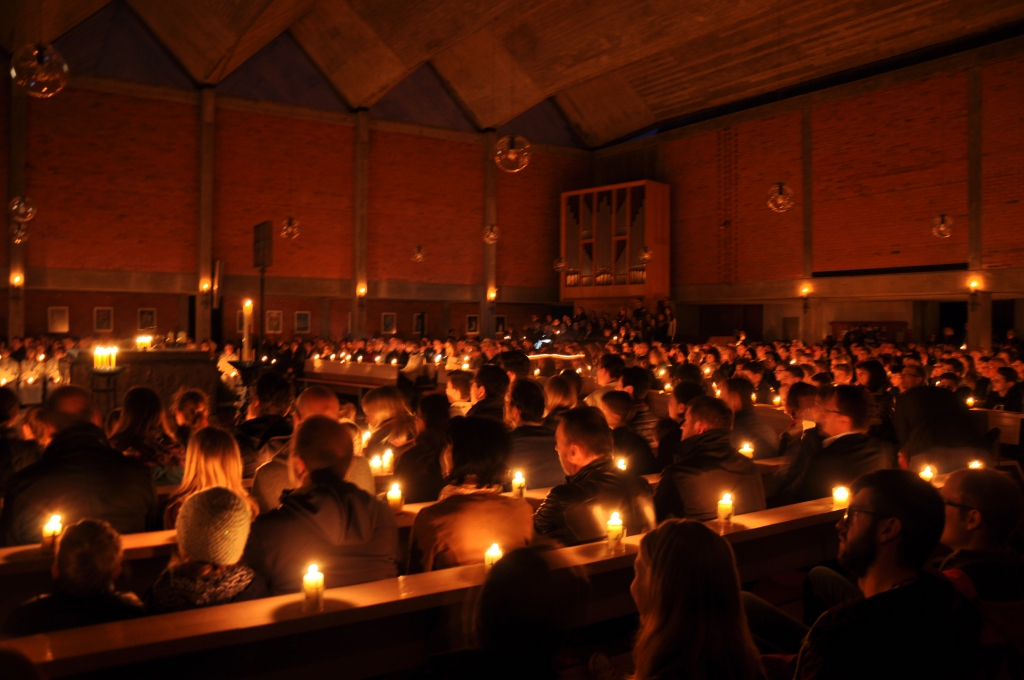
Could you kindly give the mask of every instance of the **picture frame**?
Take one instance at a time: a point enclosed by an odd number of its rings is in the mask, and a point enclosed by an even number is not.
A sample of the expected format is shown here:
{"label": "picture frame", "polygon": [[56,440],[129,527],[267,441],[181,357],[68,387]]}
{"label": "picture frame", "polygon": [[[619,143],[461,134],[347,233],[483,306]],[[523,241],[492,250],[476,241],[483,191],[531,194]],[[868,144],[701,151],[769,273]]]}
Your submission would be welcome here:
{"label": "picture frame", "polygon": [[466,316],[466,336],[475,336],[479,334],[479,314],[471,314]]}
{"label": "picture frame", "polygon": [[137,330],[142,331],[147,331],[154,330],[157,325],[157,310],[154,308],[138,308],[138,319]]}
{"label": "picture frame", "polygon": [[94,332],[100,333],[113,331],[113,307],[94,307],[93,313],[94,323]]}
{"label": "picture frame", "polygon": [[381,333],[393,335],[397,332],[397,314],[393,312],[382,313],[381,322]]}
{"label": "picture frame", "polygon": [[506,315],[495,315],[495,333],[504,335],[506,332],[507,322]]}
{"label": "picture frame", "polygon": [[413,333],[421,336],[425,334],[426,324],[426,312],[417,312],[413,314]]}
{"label": "picture frame", "polygon": [[283,331],[283,312],[280,310],[266,310],[266,334],[281,334]]}
{"label": "picture frame", "polygon": [[65,306],[53,306],[48,308],[48,333],[64,334],[69,333],[69,307]]}
{"label": "picture frame", "polygon": [[294,334],[307,334],[311,332],[311,311],[296,311],[294,314]]}

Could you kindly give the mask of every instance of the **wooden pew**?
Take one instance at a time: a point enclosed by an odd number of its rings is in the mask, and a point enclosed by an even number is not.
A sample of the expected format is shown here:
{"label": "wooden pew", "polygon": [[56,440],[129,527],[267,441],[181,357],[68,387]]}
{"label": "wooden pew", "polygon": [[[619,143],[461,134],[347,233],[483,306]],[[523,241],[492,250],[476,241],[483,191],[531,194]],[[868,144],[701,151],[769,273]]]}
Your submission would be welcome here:
{"label": "wooden pew", "polygon": [[1024,414],[1005,411],[979,408],[975,408],[970,411],[975,420],[977,427],[984,432],[998,427],[1000,431],[999,443],[1016,447],[1021,446],[1021,422],[1024,418]]}
{"label": "wooden pew", "polygon": [[[342,668],[345,677],[362,678],[412,669],[424,663],[429,655],[461,649],[466,643],[461,623],[470,619],[478,590],[486,575],[481,564],[327,590],[325,611],[314,615],[301,612],[301,595],[290,595],[3,641],[0,646],[24,652],[50,678],[74,676],[89,677],[173,675],[221,680],[258,675],[263,678],[337,677]],[[708,523],[732,543],[744,582],[777,571],[813,565],[835,555],[835,522],[842,512],[831,509],[831,498],[738,516],[733,524]],[[590,580],[590,600],[582,626],[614,619],[634,612],[628,589],[640,536],[627,537],[621,554],[610,555],[604,542],[551,551],[544,554],[552,568],[581,570]]]}

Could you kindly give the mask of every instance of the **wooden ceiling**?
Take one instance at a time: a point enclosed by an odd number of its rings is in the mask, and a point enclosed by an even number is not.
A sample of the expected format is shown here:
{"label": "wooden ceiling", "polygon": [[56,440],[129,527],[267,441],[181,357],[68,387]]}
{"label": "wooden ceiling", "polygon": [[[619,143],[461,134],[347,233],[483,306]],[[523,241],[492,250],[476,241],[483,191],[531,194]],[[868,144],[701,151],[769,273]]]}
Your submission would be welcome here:
{"label": "wooden ceiling", "polygon": [[[289,31],[350,107],[368,107],[425,62],[430,62],[469,118],[481,129],[499,125],[552,96],[586,145],[597,146],[670,119],[766,93],[895,56],[1024,20],[1024,3],[1019,0],[787,0],[490,0],[125,0],[198,84],[216,84],[284,31]],[[54,40],[107,4],[111,0],[3,0],[0,16],[0,44],[10,52],[30,40]]]}

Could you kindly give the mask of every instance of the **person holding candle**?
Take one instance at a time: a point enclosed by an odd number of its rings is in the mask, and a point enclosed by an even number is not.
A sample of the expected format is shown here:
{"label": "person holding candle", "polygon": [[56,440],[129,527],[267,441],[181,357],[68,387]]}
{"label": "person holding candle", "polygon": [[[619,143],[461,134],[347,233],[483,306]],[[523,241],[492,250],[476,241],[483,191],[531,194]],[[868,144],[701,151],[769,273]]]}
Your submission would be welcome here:
{"label": "person holding candle", "polygon": [[769,422],[757,411],[751,398],[754,389],[748,379],[736,377],[719,384],[721,389],[721,399],[733,413],[733,423],[730,439],[734,447],[738,449],[746,442],[750,442],[754,449],[753,459],[772,457],[778,455],[779,437]]}
{"label": "person holding candle", "polygon": [[528,379],[515,380],[509,391],[505,411],[507,424],[513,428],[511,433],[512,447],[509,462],[510,469],[521,470],[532,488],[546,488],[556,486],[564,481],[564,474],[556,453],[554,432],[543,425],[545,398],[543,388],[535,381]]}
{"label": "person holding candle", "polygon": [[620,391],[605,393],[602,399],[600,408],[613,434],[614,455],[616,459],[623,457],[631,474],[640,475],[654,474],[660,471],[648,441],[633,431],[627,424],[633,414],[635,406],[632,399],[627,393]]}
{"label": "person holding candle", "polygon": [[440,394],[427,394],[420,399],[415,416],[415,424],[417,433],[414,445],[404,453],[395,465],[394,476],[401,484],[406,503],[419,503],[437,500],[444,485],[441,467],[441,459],[446,446],[446,433],[449,423],[449,404],[447,398]]}
{"label": "person holding candle", "polygon": [[445,452],[442,465],[448,484],[442,489],[439,502],[421,510],[414,521],[408,571],[427,571],[482,562],[486,552],[495,542],[506,552],[528,545],[533,539],[532,509],[525,500],[502,495],[502,489],[509,476],[508,460],[511,449],[511,439],[503,425],[486,418],[469,417],[452,421],[448,429],[449,447]]}
{"label": "person holding candle", "polygon": [[946,471],[966,467],[969,462],[976,459],[988,462],[990,458],[989,449],[964,401],[948,391],[937,387],[921,385],[897,396],[892,422],[899,442],[899,466],[919,470],[929,463]]}
{"label": "person holding candle", "polygon": [[394,386],[384,386],[371,389],[363,396],[361,404],[371,435],[364,449],[364,455],[370,458],[374,456],[383,456],[386,450],[391,449],[394,459],[399,459],[407,449],[412,448],[416,435],[415,421],[401,392]]}

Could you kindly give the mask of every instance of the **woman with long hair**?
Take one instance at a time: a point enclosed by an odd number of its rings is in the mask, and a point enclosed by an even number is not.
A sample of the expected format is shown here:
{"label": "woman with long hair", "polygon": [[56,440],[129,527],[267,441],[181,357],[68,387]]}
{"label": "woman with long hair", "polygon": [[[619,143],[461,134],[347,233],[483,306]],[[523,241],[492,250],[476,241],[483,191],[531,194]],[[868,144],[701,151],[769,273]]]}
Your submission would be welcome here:
{"label": "woman with long hair", "polygon": [[732,549],[726,540],[701,523],[682,520],[667,520],[643,537],[635,564],[635,577],[630,589],[641,619],[633,654],[635,673],[632,680],[755,680],[763,676],[760,658],[749,631],[741,599],[739,578]]}
{"label": "woman with long hair", "polygon": [[186,452],[184,470],[182,481],[178,489],[170,498],[164,514],[164,529],[175,529],[176,519],[181,507],[188,498],[203,490],[215,487],[227,488],[246,501],[254,518],[259,512],[256,502],[252,499],[242,483],[242,461],[239,448],[233,436],[225,430],[214,427],[206,427],[196,432],[190,439]]}
{"label": "woman with long hair", "polygon": [[364,455],[368,458],[378,455],[382,455],[385,450],[390,449],[397,460],[401,453],[412,446],[416,436],[415,422],[400,392],[393,386],[382,386],[370,390],[363,396],[361,404],[371,435],[364,449]]}
{"label": "woman with long hair", "polygon": [[577,394],[575,388],[564,378],[560,376],[555,376],[548,379],[544,385],[545,399],[545,426],[552,430],[556,429],[563,415],[577,405]]}
{"label": "woman with long hair", "polygon": [[169,424],[163,404],[158,394],[149,387],[132,387],[124,396],[121,413],[110,437],[111,446],[128,456],[139,458],[150,467],[156,485],[172,485],[181,482],[185,455],[183,448],[177,440]]}

